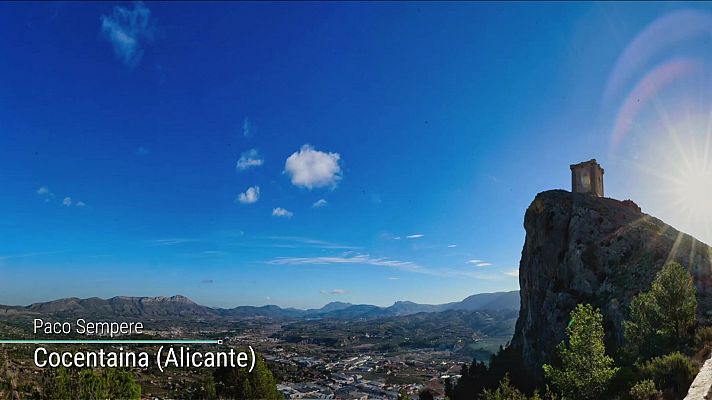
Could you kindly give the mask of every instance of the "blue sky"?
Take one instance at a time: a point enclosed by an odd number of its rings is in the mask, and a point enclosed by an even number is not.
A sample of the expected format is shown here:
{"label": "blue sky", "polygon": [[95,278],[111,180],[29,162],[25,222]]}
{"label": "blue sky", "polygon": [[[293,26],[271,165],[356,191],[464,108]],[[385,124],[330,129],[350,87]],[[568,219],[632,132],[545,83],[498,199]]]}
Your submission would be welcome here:
{"label": "blue sky", "polygon": [[[635,199],[644,209],[709,241],[709,226],[687,217],[654,190],[669,177],[660,173],[656,149],[672,137],[669,130],[653,136],[662,103],[672,116],[708,115],[710,78],[701,67],[710,61],[709,10],[695,4],[527,3],[102,3],[0,4],[0,274],[0,304],[22,304],[70,296],[161,295],[184,294],[201,303],[216,306],[273,304],[313,308],[334,300],[386,305],[398,300],[437,303],[456,301],[474,293],[518,289],[517,269],[524,238],[523,213],[535,195],[542,190],[570,187],[569,164],[596,157],[606,169],[606,196]],[[631,97],[653,92],[656,106],[635,107]],[[691,26],[678,35],[668,34],[681,20]],[[709,132],[690,129],[693,142]],[[706,154],[692,159],[708,167]]]}

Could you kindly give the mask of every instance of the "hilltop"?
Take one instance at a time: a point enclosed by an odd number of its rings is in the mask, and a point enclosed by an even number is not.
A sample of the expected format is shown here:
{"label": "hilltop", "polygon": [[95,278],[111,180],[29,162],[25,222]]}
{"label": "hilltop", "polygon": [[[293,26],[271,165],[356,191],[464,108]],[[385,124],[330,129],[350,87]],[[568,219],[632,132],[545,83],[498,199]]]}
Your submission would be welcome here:
{"label": "hilltop", "polygon": [[521,353],[526,369],[541,378],[541,364],[551,361],[556,345],[565,338],[565,329],[571,311],[578,303],[590,303],[602,310],[608,348],[614,349],[623,342],[622,322],[633,297],[642,291],[649,289],[656,274],[666,262],[676,261],[687,267],[693,276],[697,290],[698,320],[708,320],[712,314],[712,249],[707,245],[651,216],[641,212],[640,208],[630,200],[621,201],[558,190],[539,193],[526,211],[524,222],[526,237],[520,264],[521,307],[511,347]]}

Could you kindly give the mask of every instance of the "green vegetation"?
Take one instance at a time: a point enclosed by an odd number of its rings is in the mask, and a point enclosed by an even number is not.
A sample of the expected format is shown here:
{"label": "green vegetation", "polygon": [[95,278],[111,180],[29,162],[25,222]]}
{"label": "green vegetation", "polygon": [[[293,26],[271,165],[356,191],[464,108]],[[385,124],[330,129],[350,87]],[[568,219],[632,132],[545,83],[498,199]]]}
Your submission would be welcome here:
{"label": "green vegetation", "polygon": [[697,305],[695,287],[690,273],[678,263],[669,263],[656,276],[650,291],[639,294],[631,303],[629,311],[630,319],[624,323],[628,354],[638,359],[643,359],[665,354],[671,351],[680,349],[690,338],[691,329],[694,325]]}
{"label": "green vegetation", "polygon": [[657,387],[662,388],[674,398],[680,398],[684,397],[697,372],[697,369],[686,356],[678,352],[676,352],[663,356],[654,358],[646,362],[640,366],[640,370],[641,374],[655,383]]}
{"label": "green vegetation", "polygon": [[282,399],[283,395],[277,389],[275,380],[272,374],[266,365],[263,358],[258,356],[255,361],[254,369],[250,372],[243,368],[218,368],[214,373],[216,393],[219,398],[254,399],[260,399],[273,400]]}
{"label": "green vegetation", "polygon": [[695,335],[695,345],[701,347],[708,346],[712,344],[712,326],[704,326],[706,327],[701,327],[696,330]]}
{"label": "green vegetation", "polygon": [[662,393],[657,388],[655,384],[652,380],[647,379],[637,383],[630,389],[629,393],[631,400],[662,400]]}
{"label": "green vegetation", "polygon": [[613,359],[605,354],[604,335],[601,312],[588,304],[584,305],[579,304],[571,313],[571,320],[567,328],[568,342],[561,342],[557,348],[557,353],[561,360],[561,367],[557,367],[547,364],[543,366],[545,375],[565,398],[587,400],[595,400],[601,398],[602,394],[606,392],[611,381],[617,370],[613,365]]}
{"label": "green vegetation", "polygon": [[412,400],[411,396],[405,391],[406,390],[402,388],[400,390],[399,389],[398,400]]}
{"label": "green vegetation", "polygon": [[480,399],[485,400],[526,400],[530,399],[527,396],[510,384],[509,377],[505,376],[500,383],[499,387],[493,391],[486,389],[483,392],[480,396]]}
{"label": "green vegetation", "polygon": [[64,368],[58,368],[53,370],[46,386],[42,397],[50,399],[66,398],[99,399],[115,398],[126,399],[141,399],[141,387],[137,384],[133,375],[130,371],[108,368],[99,372],[91,369],[71,370]]}
{"label": "green vegetation", "polygon": [[[676,400],[684,397],[697,372],[697,368],[689,358],[703,348],[709,350],[712,346],[712,327],[700,327],[694,330],[697,309],[696,292],[691,274],[680,264],[670,262],[657,273],[649,291],[640,293],[632,300],[628,312],[629,318],[623,322],[625,341],[622,348],[606,349],[604,341],[603,317],[600,310],[589,304],[580,304],[571,312],[566,339],[559,344],[552,363],[542,366],[547,384],[544,399],[577,400],[615,399],[626,400]],[[452,400],[529,400],[541,400],[531,384],[533,379],[525,375],[521,366],[521,355],[506,347],[491,357],[489,365],[476,360],[470,365],[463,365],[460,378],[456,385],[446,384],[446,395]]]}

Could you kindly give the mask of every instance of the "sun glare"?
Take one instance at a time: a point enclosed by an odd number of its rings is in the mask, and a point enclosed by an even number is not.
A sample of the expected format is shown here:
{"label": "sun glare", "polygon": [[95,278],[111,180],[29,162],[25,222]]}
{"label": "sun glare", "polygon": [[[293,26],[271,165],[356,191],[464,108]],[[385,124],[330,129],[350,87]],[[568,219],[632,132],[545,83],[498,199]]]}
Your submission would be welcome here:
{"label": "sun glare", "polygon": [[679,183],[674,189],[679,199],[679,203],[682,212],[691,217],[703,218],[709,221],[712,217],[712,171],[708,170],[696,170],[688,171],[676,179]]}
{"label": "sun glare", "polygon": [[712,151],[710,151],[710,131],[699,124],[696,129],[671,129],[668,125],[668,134],[657,138],[656,143],[658,157],[646,160],[650,166],[647,170],[660,179],[655,179],[649,182],[654,188],[652,194],[664,209],[667,216],[672,217],[671,223],[680,229],[695,236],[709,244],[712,238]]}

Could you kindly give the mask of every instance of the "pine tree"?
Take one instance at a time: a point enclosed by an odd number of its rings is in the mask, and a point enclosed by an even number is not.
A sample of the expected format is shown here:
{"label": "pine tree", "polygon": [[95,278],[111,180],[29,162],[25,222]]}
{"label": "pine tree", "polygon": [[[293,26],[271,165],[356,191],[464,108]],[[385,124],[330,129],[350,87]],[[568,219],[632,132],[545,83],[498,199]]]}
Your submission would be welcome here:
{"label": "pine tree", "polygon": [[544,374],[566,399],[591,400],[596,400],[601,398],[618,369],[613,366],[613,359],[605,354],[604,335],[602,323],[602,316],[599,310],[594,308],[589,304],[579,304],[571,313],[571,318],[567,331],[568,341],[562,341],[556,348],[561,361],[561,367],[556,367],[548,364],[544,365]]}

